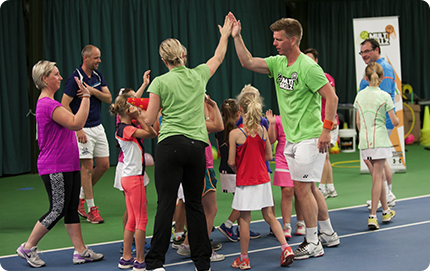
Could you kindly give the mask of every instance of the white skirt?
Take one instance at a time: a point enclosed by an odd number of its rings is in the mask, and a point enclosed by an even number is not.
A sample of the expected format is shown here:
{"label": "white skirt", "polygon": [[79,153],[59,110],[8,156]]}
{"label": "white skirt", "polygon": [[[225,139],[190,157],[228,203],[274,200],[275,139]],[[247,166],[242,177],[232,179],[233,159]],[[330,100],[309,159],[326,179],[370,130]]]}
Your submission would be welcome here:
{"label": "white skirt", "polygon": [[263,184],[250,186],[237,186],[235,190],[234,198],[232,204],[232,208],[239,211],[247,211],[260,210],[266,207],[274,206],[272,193],[271,182],[268,182]]}
{"label": "white skirt", "polygon": [[392,153],[391,148],[374,148],[372,149],[362,149],[361,152],[361,156],[363,160],[375,160],[384,159],[392,157],[393,154]]}
{"label": "white skirt", "polygon": [[[125,163],[119,162],[118,161],[116,168],[114,184],[114,187],[120,190],[120,191],[124,191],[123,190],[121,183],[121,180],[124,164]],[[144,187],[145,185],[146,187],[150,180],[146,172],[144,172]]]}

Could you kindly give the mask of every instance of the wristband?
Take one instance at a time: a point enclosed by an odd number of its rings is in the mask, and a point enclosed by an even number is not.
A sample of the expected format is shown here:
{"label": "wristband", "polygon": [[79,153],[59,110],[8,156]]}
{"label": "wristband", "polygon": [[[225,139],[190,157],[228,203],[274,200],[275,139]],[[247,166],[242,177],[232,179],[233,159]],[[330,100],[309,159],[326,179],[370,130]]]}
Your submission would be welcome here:
{"label": "wristband", "polygon": [[331,130],[333,129],[334,122],[327,119],[325,119],[323,124],[323,128],[325,128]]}
{"label": "wristband", "polygon": [[83,94],[83,98],[89,98],[92,96],[89,94]]}

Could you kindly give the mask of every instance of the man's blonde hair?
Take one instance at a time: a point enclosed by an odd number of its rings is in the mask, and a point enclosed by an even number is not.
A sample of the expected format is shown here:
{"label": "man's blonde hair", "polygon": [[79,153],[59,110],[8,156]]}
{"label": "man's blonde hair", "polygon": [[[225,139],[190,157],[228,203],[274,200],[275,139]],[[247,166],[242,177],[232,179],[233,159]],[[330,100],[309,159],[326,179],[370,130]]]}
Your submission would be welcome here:
{"label": "man's blonde hair", "polygon": [[291,18],[281,18],[275,22],[270,26],[270,30],[273,31],[279,31],[284,30],[287,38],[290,39],[294,36],[297,40],[297,44],[299,47],[302,37],[303,33],[303,29],[299,21],[295,19]]}

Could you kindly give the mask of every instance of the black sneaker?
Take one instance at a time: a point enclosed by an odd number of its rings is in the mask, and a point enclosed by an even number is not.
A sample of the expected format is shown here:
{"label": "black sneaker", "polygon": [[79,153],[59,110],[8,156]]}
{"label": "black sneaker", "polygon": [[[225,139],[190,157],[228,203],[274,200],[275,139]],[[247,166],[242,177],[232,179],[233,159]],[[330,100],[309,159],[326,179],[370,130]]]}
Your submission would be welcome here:
{"label": "black sneaker", "polygon": [[217,251],[221,249],[222,248],[222,244],[219,242],[213,242],[212,238],[211,240],[210,238],[212,249],[215,251]]}

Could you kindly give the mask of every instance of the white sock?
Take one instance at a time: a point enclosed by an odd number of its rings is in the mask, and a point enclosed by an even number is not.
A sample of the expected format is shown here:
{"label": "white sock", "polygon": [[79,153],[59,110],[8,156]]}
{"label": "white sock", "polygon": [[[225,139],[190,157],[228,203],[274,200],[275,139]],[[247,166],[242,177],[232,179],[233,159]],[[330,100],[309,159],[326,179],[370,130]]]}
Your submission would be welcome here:
{"label": "white sock", "polygon": [[315,227],[313,228],[306,228],[306,241],[309,243],[318,244],[318,240],[317,229],[319,228]]}
{"label": "white sock", "polygon": [[80,199],[84,199],[85,197],[83,189],[83,187],[80,188],[80,193],[79,197]]}
{"label": "white sock", "polygon": [[384,182],[385,188],[385,192],[388,193],[389,193],[390,190],[388,185],[387,181]]}
{"label": "white sock", "polygon": [[332,183],[328,183],[327,186],[328,189],[330,190],[334,190],[334,184]]}
{"label": "white sock", "polygon": [[383,214],[385,214],[390,213],[391,209],[389,207],[387,210],[383,210]]}
{"label": "white sock", "polygon": [[227,228],[230,229],[231,229],[232,225],[233,227],[233,222],[228,219],[226,219],[228,220],[224,223]]}
{"label": "white sock", "polygon": [[303,220],[297,220],[296,224],[300,222],[301,223],[305,224],[305,221]]}
{"label": "white sock", "polygon": [[291,228],[291,223],[284,223],[283,229],[286,230],[284,229]]}
{"label": "white sock", "polygon": [[184,233],[185,232],[175,232],[175,239],[178,240],[181,238]]}
{"label": "white sock", "polygon": [[325,189],[326,184],[320,183],[318,187],[318,188],[322,190],[323,189]]}
{"label": "white sock", "polygon": [[390,191],[392,191],[392,184],[388,185],[389,192]]}
{"label": "white sock", "polygon": [[324,221],[318,221],[318,224],[319,222],[321,232],[322,232],[329,235],[333,234],[334,231],[331,224],[330,218]]}
{"label": "white sock", "polygon": [[86,201],[88,209],[88,213],[89,212],[91,211],[91,207],[94,207],[95,206],[94,201],[94,199],[87,199]]}

